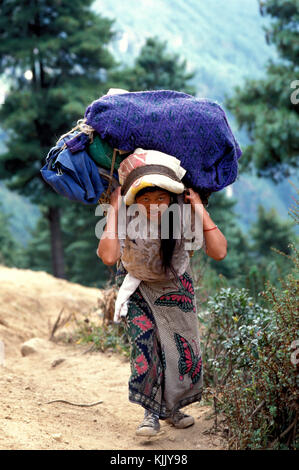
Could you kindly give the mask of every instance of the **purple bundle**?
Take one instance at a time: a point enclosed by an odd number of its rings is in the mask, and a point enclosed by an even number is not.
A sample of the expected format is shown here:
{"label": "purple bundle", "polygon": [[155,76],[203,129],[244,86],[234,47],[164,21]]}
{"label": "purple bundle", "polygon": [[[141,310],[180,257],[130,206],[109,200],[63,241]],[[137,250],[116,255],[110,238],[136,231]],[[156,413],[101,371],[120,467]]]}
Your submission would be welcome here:
{"label": "purple bundle", "polygon": [[[154,91],[134,92],[116,95],[106,95],[95,101],[86,109],[85,116],[88,124],[105,140],[114,148],[132,152],[137,148],[156,150],[176,157],[181,161],[181,165],[187,170],[183,180],[186,185],[198,189],[204,189],[210,191],[218,191],[231,184],[235,181],[238,171],[238,160],[242,154],[240,147],[233,134],[227,120],[226,114],[218,103],[205,99],[198,99],[190,95],[174,91],[160,90]],[[72,152],[72,144],[78,148],[78,142],[74,139],[68,146]]]}

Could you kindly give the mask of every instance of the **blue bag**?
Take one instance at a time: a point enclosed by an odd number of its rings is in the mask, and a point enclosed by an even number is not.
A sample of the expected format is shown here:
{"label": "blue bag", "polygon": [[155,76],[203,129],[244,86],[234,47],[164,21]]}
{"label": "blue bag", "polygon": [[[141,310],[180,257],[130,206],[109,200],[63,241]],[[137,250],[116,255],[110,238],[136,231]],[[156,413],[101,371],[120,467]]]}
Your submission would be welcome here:
{"label": "blue bag", "polygon": [[51,148],[46,158],[46,163],[40,170],[43,178],[57,193],[71,200],[91,205],[96,204],[104,191],[106,184],[103,183],[97,166],[85,150],[73,153],[67,148],[61,149],[66,139],[62,139],[55,147]]}

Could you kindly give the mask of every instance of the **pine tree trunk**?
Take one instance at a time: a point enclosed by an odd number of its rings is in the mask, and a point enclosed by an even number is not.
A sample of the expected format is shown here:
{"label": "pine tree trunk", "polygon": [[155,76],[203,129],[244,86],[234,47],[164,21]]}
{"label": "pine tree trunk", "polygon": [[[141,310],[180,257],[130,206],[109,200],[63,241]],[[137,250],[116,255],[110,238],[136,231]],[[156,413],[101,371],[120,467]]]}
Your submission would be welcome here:
{"label": "pine tree trunk", "polygon": [[51,245],[52,261],[52,270],[55,277],[61,278],[65,278],[64,255],[62,241],[62,235],[60,223],[60,212],[59,208],[54,207],[50,207],[48,213],[48,218],[50,226]]}

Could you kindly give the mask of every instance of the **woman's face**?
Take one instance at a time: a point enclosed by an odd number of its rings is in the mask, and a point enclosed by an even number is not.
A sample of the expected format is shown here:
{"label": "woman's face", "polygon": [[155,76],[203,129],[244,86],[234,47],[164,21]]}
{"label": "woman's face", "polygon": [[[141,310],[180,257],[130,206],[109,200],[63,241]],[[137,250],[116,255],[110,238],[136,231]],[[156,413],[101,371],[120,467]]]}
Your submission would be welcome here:
{"label": "woman's face", "polygon": [[147,218],[156,219],[158,218],[160,220],[162,213],[166,210],[170,203],[170,194],[166,191],[162,189],[157,190],[152,192],[146,192],[140,196],[136,195],[136,203],[140,205],[146,213]]}

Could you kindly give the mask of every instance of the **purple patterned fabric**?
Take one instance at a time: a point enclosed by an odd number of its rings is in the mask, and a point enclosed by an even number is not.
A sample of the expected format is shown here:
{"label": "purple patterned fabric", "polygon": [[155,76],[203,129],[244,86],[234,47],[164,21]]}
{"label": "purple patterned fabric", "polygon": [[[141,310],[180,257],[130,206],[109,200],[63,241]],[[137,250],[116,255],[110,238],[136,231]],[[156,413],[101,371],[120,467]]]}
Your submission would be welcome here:
{"label": "purple patterned fabric", "polygon": [[107,141],[112,147],[128,151],[133,151],[138,148],[158,150],[176,157],[181,161],[181,165],[187,170],[183,180],[186,185],[198,189],[202,188],[211,191],[219,191],[235,181],[238,173],[238,160],[243,153],[230,128],[225,112],[218,103],[205,99],[199,99],[187,94],[174,91],[160,90],[154,91],[133,92],[117,95],[106,95],[90,104],[86,110],[87,124],[91,126],[97,131],[101,138]]}

